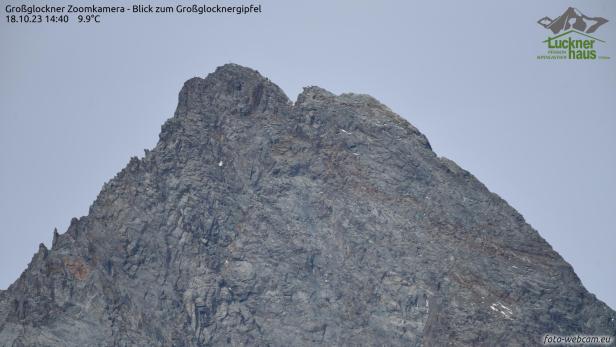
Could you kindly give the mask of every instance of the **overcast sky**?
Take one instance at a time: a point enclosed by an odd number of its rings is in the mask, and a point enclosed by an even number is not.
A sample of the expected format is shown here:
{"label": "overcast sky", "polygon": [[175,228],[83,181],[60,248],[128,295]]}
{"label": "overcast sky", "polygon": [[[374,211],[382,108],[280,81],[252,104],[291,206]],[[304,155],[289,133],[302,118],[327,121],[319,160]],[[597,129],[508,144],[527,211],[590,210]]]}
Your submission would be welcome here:
{"label": "overcast sky", "polygon": [[[283,88],[293,100],[305,85],[318,85],[335,93],[354,92],[371,94],[425,132],[437,154],[448,157],[469,171],[523,214],[528,222],[572,265],[588,289],[616,309],[616,202],[616,63],[616,4],[613,0],[553,1],[271,1],[264,0],[261,16],[104,15],[102,24],[6,24],[4,14],[0,26],[0,241],[0,288],[6,288],[26,267],[41,241],[50,246],[54,226],[63,234],[72,217],[85,215],[103,184],[125,166],[131,156],[143,156],[143,149],[155,146],[161,124],[173,114],[181,84],[190,77],[207,75],[220,65],[233,62],[255,68]],[[572,5],[588,16],[602,16],[610,21],[593,34],[606,41],[599,53],[613,57],[606,61],[537,61],[536,56],[545,52],[544,40],[549,32],[535,22],[543,17],[559,15]]]}

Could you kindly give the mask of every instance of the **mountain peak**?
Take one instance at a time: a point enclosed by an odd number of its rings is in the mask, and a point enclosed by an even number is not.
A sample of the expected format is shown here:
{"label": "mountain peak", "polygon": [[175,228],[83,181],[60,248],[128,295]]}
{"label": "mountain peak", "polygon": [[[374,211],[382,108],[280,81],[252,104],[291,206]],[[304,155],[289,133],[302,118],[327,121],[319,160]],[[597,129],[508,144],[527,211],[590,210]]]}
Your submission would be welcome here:
{"label": "mountain peak", "polygon": [[0,295],[0,341],[9,346],[70,345],[165,346],[243,345],[381,345],[396,346],[443,345],[538,345],[545,335],[616,335],[616,313],[585,290],[573,270],[512,207],[452,161],[435,156],[423,134],[376,99],[362,94],[334,94],[315,86],[305,88],[293,105],[277,86],[252,69],[228,63],[204,78],[189,79],[181,90],[176,114],[162,126],[159,144],[142,159],[135,158],[103,188],[86,217],[73,220],[66,234],[55,233],[51,250],[41,247],[19,279]]}
{"label": "mountain peak", "polygon": [[216,68],[215,71],[207,76],[220,79],[228,79],[235,80],[239,79],[244,80],[267,80],[257,70],[237,64],[233,63],[228,63],[223,65]]}
{"label": "mountain peak", "polygon": [[193,89],[201,93],[205,93],[209,91],[214,91],[217,93],[225,92],[236,96],[252,92],[254,88],[266,88],[282,96],[288,100],[286,96],[278,86],[272,83],[269,79],[264,77],[256,70],[236,64],[230,63],[218,67],[214,72],[209,74],[204,78],[195,77],[189,80],[185,83],[184,88]]}
{"label": "mountain peak", "polygon": [[291,102],[282,89],[263,76],[258,71],[236,64],[226,64],[218,68],[204,78],[194,77],[185,82],[179,95],[178,105],[174,117],[166,122],[161,132],[160,139],[165,139],[174,131],[186,131],[188,127],[199,129],[213,125],[223,114],[227,117],[261,116],[270,112],[277,112],[281,109],[288,108]]}
{"label": "mountain peak", "polygon": [[309,87],[304,87],[302,92],[298,96],[295,104],[300,105],[310,101],[317,100],[330,99],[335,97],[334,94],[320,87],[316,86],[307,86]]}

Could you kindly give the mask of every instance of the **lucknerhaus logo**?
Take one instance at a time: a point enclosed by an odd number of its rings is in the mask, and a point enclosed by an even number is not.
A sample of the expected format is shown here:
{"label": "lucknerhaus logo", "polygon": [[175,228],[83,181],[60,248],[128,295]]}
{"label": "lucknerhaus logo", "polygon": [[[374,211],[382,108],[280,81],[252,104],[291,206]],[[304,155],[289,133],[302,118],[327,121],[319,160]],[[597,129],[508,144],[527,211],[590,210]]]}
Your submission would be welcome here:
{"label": "lucknerhaus logo", "polygon": [[587,60],[610,59],[606,56],[600,55],[600,51],[607,42],[596,37],[595,31],[609,21],[601,17],[588,17],[576,8],[570,7],[563,14],[553,19],[545,16],[538,21],[540,25],[551,31],[554,36],[549,36],[543,41],[547,50],[546,54],[538,55],[536,59],[547,60]]}

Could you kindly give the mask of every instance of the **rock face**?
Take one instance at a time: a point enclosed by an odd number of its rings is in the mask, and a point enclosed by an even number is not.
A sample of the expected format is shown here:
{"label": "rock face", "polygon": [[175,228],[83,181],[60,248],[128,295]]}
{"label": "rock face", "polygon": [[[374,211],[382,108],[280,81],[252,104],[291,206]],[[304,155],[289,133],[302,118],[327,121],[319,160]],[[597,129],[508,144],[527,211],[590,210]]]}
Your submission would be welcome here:
{"label": "rock face", "polygon": [[546,333],[616,335],[616,313],[586,291],[572,269],[513,208],[453,162],[435,155],[426,139],[417,129],[370,96],[350,94],[337,96],[318,87],[307,87],[293,104],[277,86],[252,69],[227,64],[205,78],[187,80],[181,92],[176,114],[163,125],[158,145],[141,159],[132,158],[126,168],[105,185],[85,218],[74,219],[65,234],[55,234],[51,250],[42,245],[25,272],[8,290],[0,292],[0,346],[152,346],[269,345],[273,346],[334,345],[442,346],[447,345],[537,345]]}

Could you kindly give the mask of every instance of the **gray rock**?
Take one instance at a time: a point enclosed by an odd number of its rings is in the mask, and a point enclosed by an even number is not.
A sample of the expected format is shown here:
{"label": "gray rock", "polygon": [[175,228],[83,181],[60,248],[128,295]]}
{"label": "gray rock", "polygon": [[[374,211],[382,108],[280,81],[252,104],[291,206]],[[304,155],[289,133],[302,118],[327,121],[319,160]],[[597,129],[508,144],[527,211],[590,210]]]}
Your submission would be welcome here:
{"label": "gray rock", "polygon": [[55,234],[51,251],[42,246],[20,278],[0,295],[0,346],[169,346],[248,345],[294,346],[313,345],[469,346],[538,345],[545,333],[564,335],[579,334],[616,335],[616,313],[585,290],[574,271],[513,208],[452,161],[436,156],[424,134],[370,96],[350,94],[337,96],[318,87],[307,87],[293,104],[277,86],[253,70],[232,64],[221,67],[204,79],[195,77],[184,84],[175,115],[162,126],[159,143],[142,158],[132,158],[126,167],[105,185],[86,216],[72,221],[65,234]]}

